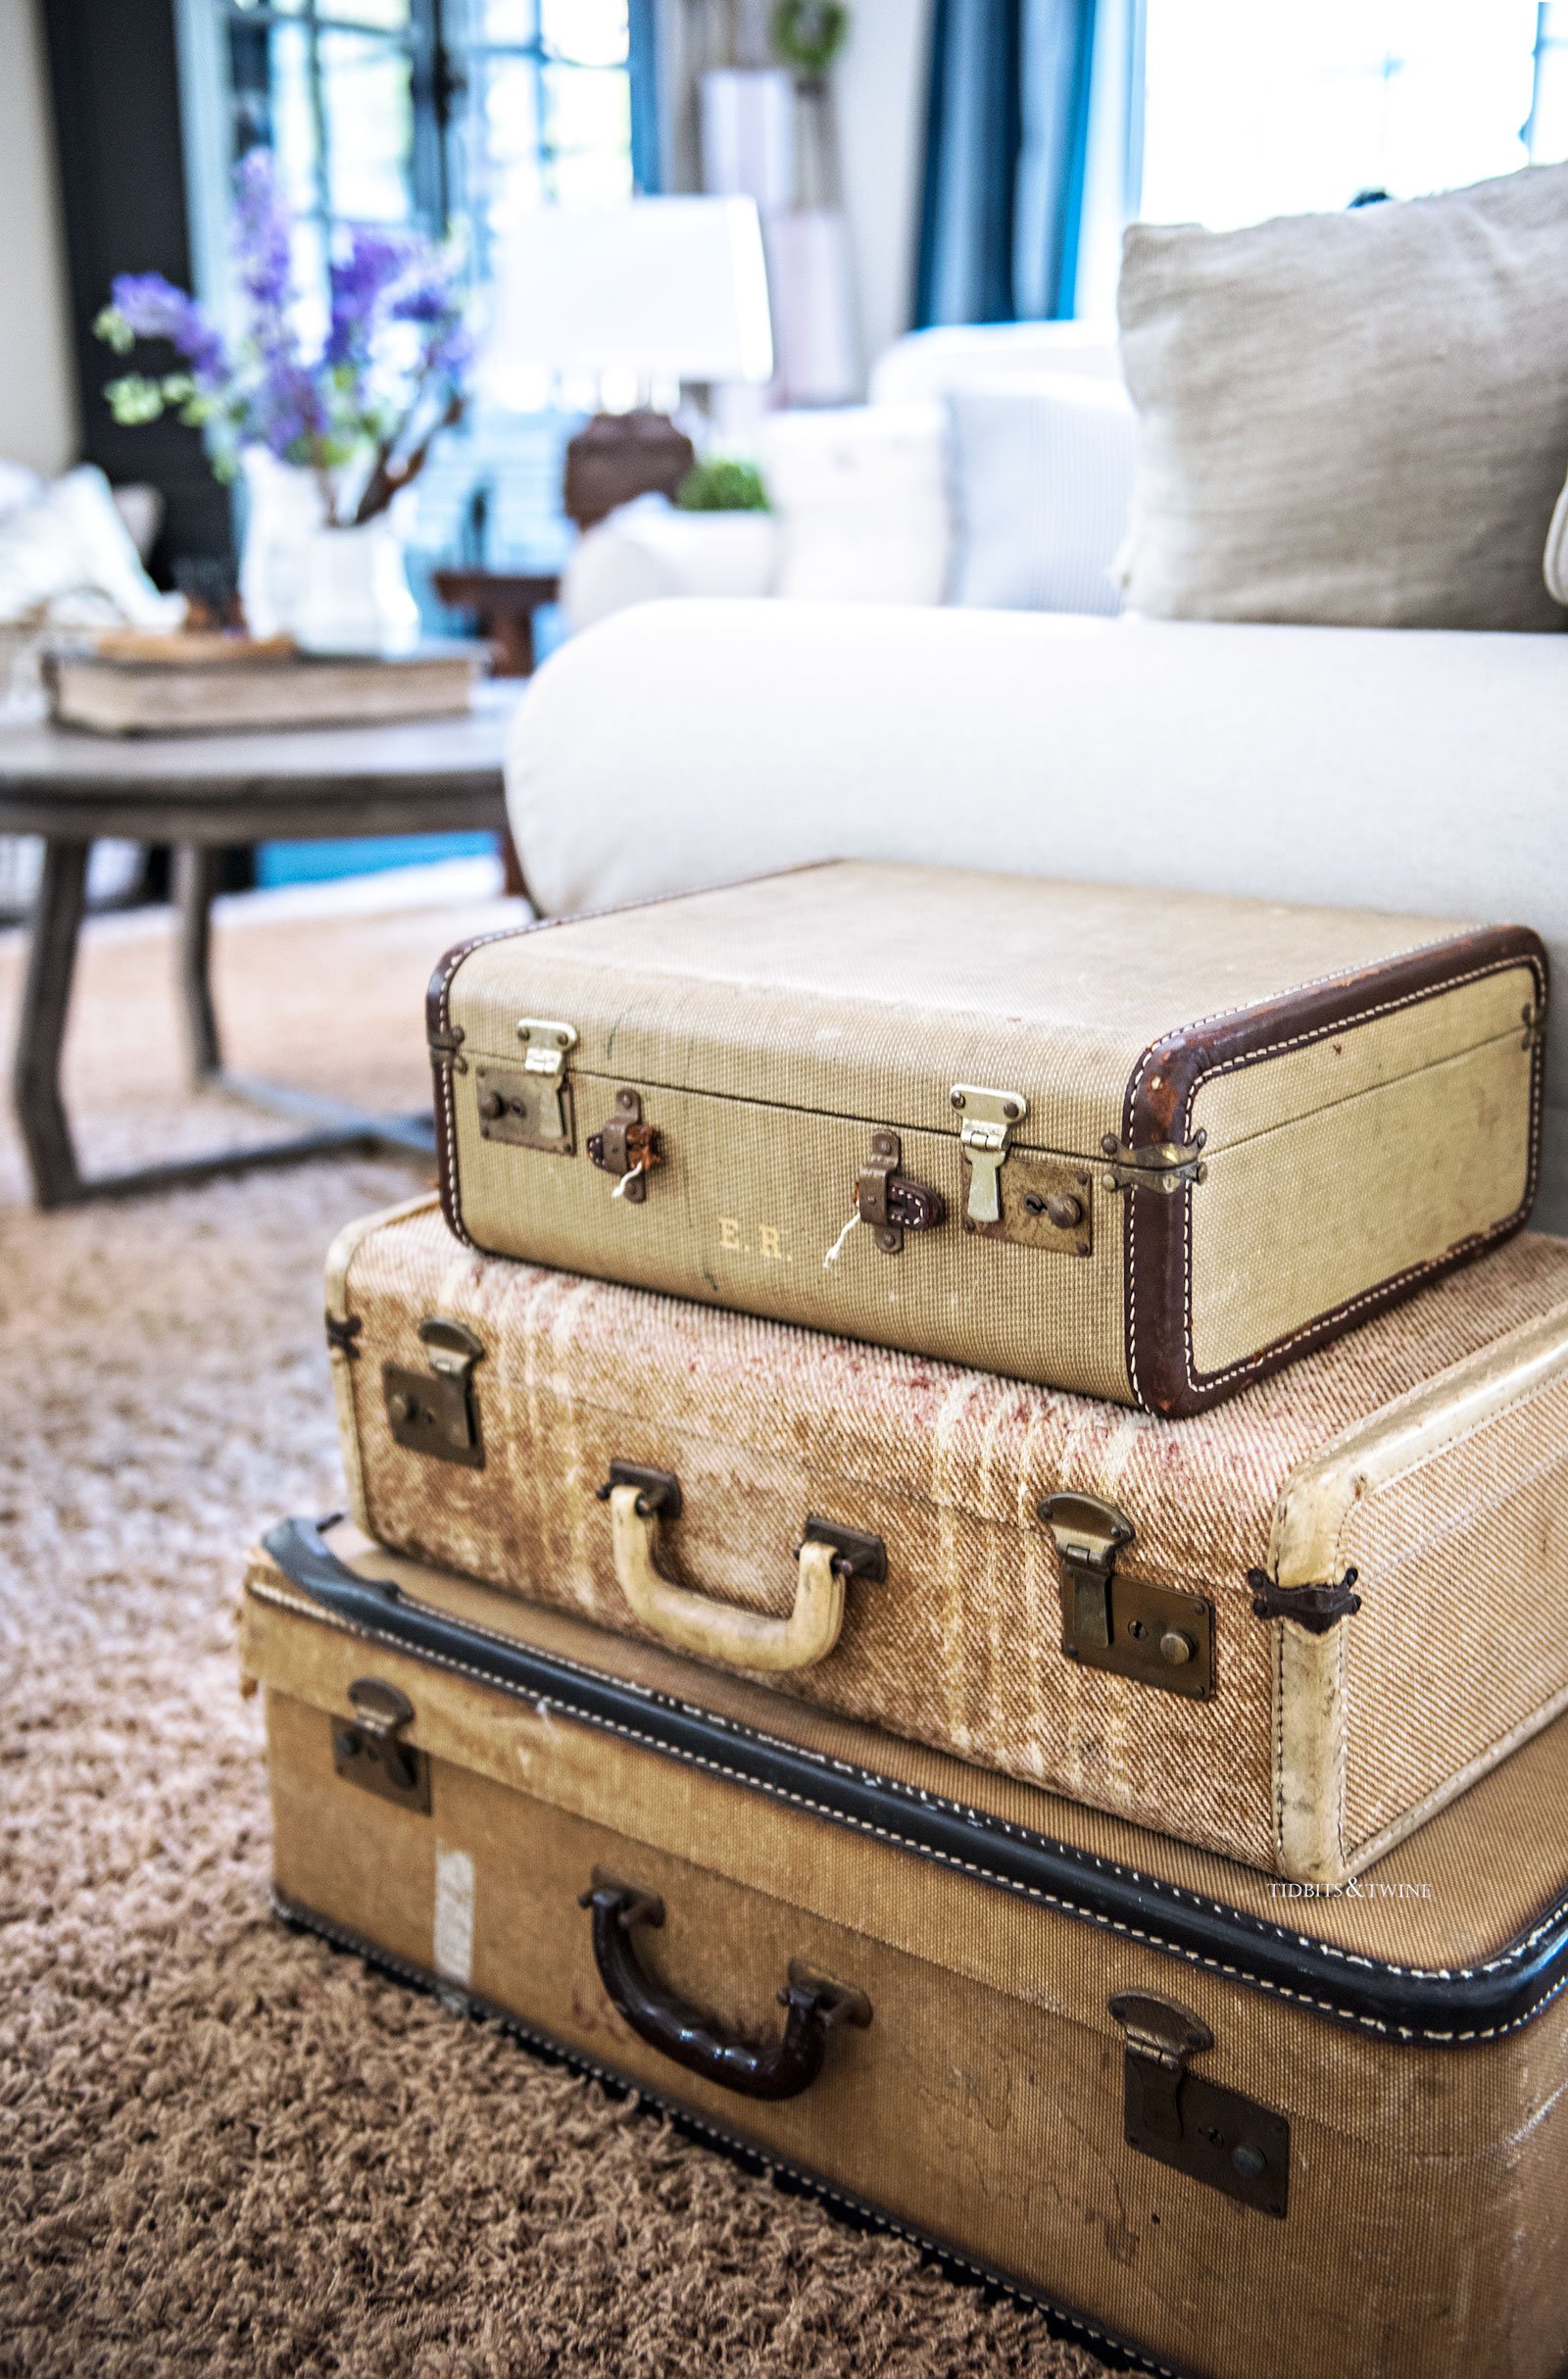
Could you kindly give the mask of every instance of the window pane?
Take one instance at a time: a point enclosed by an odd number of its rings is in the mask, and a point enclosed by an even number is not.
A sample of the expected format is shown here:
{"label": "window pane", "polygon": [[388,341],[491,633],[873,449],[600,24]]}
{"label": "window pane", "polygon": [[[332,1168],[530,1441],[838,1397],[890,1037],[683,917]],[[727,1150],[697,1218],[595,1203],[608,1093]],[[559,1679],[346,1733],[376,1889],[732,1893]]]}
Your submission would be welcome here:
{"label": "window pane", "polygon": [[410,60],[404,51],[374,37],[340,31],[322,31],[319,45],[323,110],[326,125],[328,202],[333,216],[356,221],[400,223],[410,215],[413,122]]}
{"label": "window pane", "polygon": [[472,37],[494,43],[527,44],[535,41],[539,32],[539,0],[469,0],[469,7],[475,21],[472,26]]}
{"label": "window pane", "polygon": [[319,203],[316,124],[312,103],[308,37],[302,25],[274,26],[270,35],[271,126],[270,139],[283,190],[296,213],[306,214]]}
{"label": "window pane", "polygon": [[1338,209],[1363,188],[1381,187],[1402,197],[1512,171],[1526,161],[1521,131],[1529,115],[1537,10],[1531,0],[1327,0],[1307,8],[1257,7],[1256,0],[1148,0],[1143,214],[1152,220],[1196,220],[1219,228],[1280,213]]}
{"label": "window pane", "polygon": [[317,15],[325,23],[341,22],[395,31],[408,29],[410,20],[410,0],[317,0]]}
{"label": "window pane", "polygon": [[552,55],[588,66],[624,66],[628,56],[628,14],[626,0],[540,0],[541,31]]}
{"label": "window pane", "polygon": [[542,70],[546,146],[558,152],[597,150],[618,160],[623,152],[629,159],[630,112],[628,80],[624,73],[554,66]]}

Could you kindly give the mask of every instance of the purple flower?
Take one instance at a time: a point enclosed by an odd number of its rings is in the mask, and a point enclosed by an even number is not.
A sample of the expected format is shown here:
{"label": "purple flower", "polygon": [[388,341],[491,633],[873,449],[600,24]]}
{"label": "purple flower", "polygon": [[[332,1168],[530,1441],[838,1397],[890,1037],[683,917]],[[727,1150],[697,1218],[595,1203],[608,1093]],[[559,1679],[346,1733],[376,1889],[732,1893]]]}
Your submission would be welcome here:
{"label": "purple flower", "polygon": [[227,375],[228,370],[222,339],[198,303],[158,273],[122,274],[112,282],[112,306],[137,337],[168,340],[187,365],[198,383],[204,387],[219,386]]}
{"label": "purple flower", "polygon": [[253,148],[242,158],[235,172],[235,207],[231,227],[232,250],[242,289],[259,312],[282,315],[292,302],[292,265],[289,215],[277,181],[272,154],[265,148]]}
{"label": "purple flower", "polygon": [[386,307],[388,296],[407,270],[414,248],[409,236],[362,227],[353,230],[347,254],[334,258],[329,266],[330,322],[325,352],[329,365],[340,365],[367,354]]}

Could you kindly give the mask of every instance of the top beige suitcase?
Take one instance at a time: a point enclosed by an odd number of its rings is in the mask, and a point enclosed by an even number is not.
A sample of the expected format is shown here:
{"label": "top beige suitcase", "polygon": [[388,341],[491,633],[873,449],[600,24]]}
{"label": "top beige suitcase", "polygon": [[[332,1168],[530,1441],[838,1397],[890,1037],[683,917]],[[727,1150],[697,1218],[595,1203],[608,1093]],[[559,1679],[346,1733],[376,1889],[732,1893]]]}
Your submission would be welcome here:
{"label": "top beige suitcase", "polygon": [[427,1002],[445,1209],[453,1231],[474,1247],[764,1314],[1172,1415],[1203,1410],[1522,1225],[1537,1183],[1546,956],[1530,930],[916,867],[836,864],[466,943],[442,960]]}

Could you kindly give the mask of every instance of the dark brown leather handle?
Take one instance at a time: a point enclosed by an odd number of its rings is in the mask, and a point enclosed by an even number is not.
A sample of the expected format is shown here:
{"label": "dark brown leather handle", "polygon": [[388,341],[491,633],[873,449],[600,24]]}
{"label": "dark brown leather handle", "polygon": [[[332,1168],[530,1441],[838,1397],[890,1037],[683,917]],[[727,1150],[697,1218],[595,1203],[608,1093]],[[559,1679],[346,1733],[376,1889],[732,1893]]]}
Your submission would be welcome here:
{"label": "dark brown leather handle", "polygon": [[661,1987],[642,1966],[634,1941],[638,1927],[663,1923],[663,1906],[657,1897],[617,1883],[598,1882],[578,1903],[592,1911],[594,1954],[602,1983],[612,2004],[638,2036],[678,2064],[737,2094],[753,2099],[778,2101],[802,2094],[822,2069],[829,2034],[840,2022],[869,2023],[871,2010],[863,1995],[795,1968],[778,1998],[787,2012],[783,2035],[763,2046],[725,2036],[707,2014]]}

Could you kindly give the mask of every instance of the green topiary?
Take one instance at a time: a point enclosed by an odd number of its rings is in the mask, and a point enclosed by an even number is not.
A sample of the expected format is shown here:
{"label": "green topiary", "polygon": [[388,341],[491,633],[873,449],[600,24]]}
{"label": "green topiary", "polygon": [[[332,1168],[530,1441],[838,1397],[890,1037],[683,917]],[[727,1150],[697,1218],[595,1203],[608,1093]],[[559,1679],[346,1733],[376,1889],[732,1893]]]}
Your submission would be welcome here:
{"label": "green topiary", "polygon": [[780,0],[773,14],[771,29],[774,49],[781,61],[799,72],[813,75],[825,74],[840,51],[848,34],[850,12],[842,0]]}
{"label": "green topiary", "polygon": [[699,460],[678,488],[674,500],[679,508],[696,512],[757,512],[770,510],[768,495],[758,470],[750,463],[721,456],[711,456]]}

